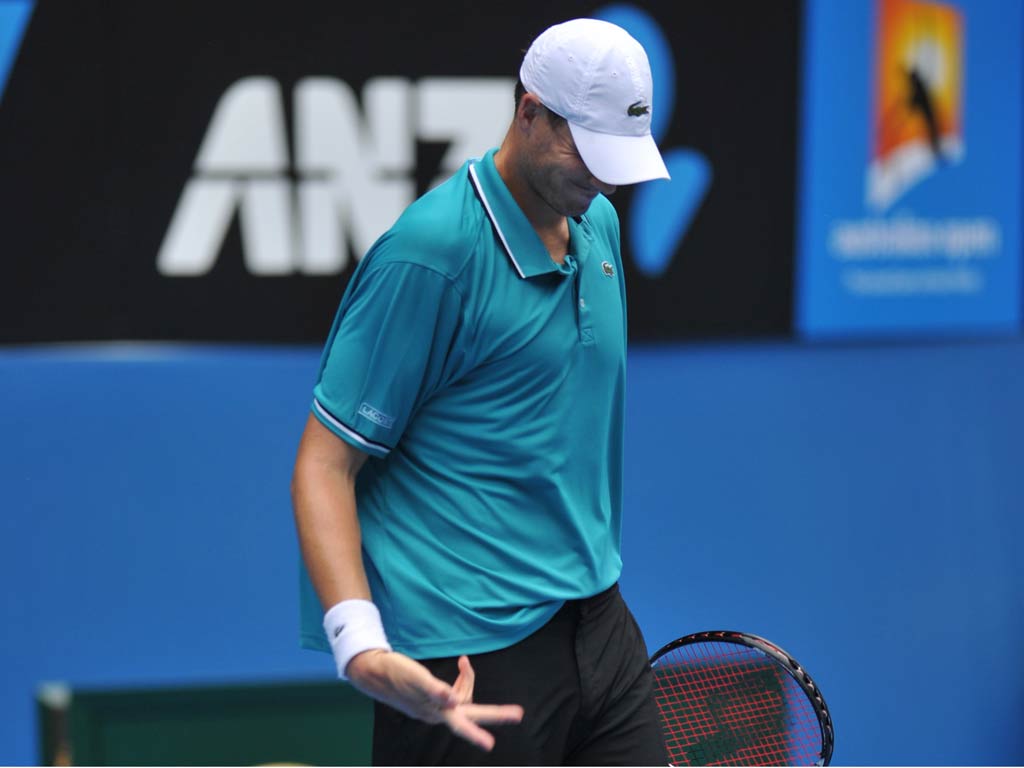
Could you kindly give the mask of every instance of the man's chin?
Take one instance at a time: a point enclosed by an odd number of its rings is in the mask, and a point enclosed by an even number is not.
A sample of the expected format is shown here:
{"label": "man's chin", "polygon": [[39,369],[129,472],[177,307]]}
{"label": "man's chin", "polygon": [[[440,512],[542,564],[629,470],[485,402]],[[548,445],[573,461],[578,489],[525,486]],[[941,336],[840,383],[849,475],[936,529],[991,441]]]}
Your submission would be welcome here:
{"label": "man's chin", "polygon": [[594,198],[589,198],[584,201],[574,202],[565,206],[566,210],[562,212],[564,216],[573,217],[577,217],[583,215],[589,208]]}

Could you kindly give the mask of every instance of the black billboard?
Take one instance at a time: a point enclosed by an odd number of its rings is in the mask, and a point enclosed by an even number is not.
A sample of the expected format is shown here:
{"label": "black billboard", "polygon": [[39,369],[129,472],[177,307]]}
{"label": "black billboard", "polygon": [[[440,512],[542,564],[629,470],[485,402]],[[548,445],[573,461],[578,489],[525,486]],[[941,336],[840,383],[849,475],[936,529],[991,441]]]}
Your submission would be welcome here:
{"label": "black billboard", "polygon": [[637,340],[789,334],[791,325],[799,24],[799,3],[646,3],[296,2],[64,3],[35,1],[0,102],[0,245],[4,270],[0,285],[0,343],[125,339],[269,342],[322,342],[350,272],[363,251],[411,200],[472,156],[500,143],[512,109],[512,89],[524,48],[547,25],[588,14],[620,22],[646,45],[656,77],[656,133],[674,180],[619,190],[612,198],[621,216],[629,293],[630,333]]}

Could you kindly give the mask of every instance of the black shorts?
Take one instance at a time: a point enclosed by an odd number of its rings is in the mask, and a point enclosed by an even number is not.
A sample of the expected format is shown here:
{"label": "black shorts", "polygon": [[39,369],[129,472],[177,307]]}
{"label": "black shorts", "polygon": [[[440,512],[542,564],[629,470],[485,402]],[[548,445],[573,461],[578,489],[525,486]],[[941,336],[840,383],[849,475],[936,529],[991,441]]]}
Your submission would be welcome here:
{"label": "black shorts", "polygon": [[[445,725],[427,725],[380,703],[376,703],[372,758],[375,765],[663,765],[668,764],[653,692],[653,680],[642,634],[615,586],[593,597],[566,603],[543,628],[511,647],[470,657],[475,673],[474,702],[485,704],[522,704],[526,714],[519,725],[483,726],[495,735],[496,745],[489,754],[453,735]],[[453,684],[457,674],[457,657],[421,661],[439,678]]]}

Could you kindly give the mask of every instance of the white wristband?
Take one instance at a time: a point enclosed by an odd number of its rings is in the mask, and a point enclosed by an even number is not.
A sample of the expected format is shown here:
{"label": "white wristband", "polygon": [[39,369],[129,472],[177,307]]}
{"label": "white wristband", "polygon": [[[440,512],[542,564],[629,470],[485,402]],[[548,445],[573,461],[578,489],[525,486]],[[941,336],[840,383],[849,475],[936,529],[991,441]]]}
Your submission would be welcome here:
{"label": "white wristband", "polygon": [[390,651],[391,647],[386,638],[379,611],[371,601],[360,599],[349,599],[336,604],[325,614],[323,624],[336,664],[339,677],[343,680],[348,679],[344,672],[351,658],[364,651],[379,648]]}

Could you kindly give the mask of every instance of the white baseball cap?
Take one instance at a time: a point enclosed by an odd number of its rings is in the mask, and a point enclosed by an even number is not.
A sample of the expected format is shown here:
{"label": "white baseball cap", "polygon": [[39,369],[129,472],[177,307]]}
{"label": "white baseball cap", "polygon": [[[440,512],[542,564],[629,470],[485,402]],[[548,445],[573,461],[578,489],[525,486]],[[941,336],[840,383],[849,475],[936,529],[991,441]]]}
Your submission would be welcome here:
{"label": "white baseball cap", "polygon": [[641,44],[616,24],[594,19],[575,19],[548,28],[529,46],[520,70],[520,79],[527,91],[535,94],[546,107],[567,120],[579,153],[590,172],[600,181],[613,185],[631,184],[670,176],[651,133],[652,79],[648,58]]}

